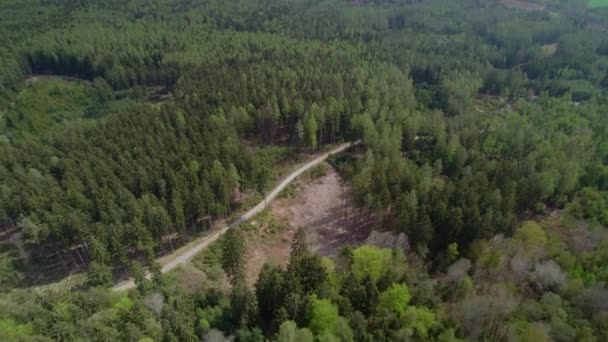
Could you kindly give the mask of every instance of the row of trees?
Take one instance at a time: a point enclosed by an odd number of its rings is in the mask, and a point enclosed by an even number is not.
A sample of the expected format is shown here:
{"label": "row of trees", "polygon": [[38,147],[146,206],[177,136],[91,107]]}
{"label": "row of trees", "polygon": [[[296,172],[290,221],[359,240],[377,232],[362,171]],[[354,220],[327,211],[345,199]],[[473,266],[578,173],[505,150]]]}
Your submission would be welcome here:
{"label": "row of trees", "polygon": [[[445,250],[439,274],[430,273],[419,255],[413,253],[406,256],[403,251],[364,245],[357,248],[344,247],[333,261],[311,253],[306,246],[303,229],[297,233],[292,245],[289,261],[285,268],[267,265],[263,267],[253,288],[247,287],[242,276],[247,247],[244,233],[233,229],[213,248],[219,255],[215,262],[221,264],[232,285],[230,289],[204,287],[194,292],[183,291],[173,278],[164,276],[154,267],[152,280],[145,279],[142,266],[135,262],[131,267],[138,289],[126,294],[96,288],[80,292],[51,291],[42,295],[30,291],[14,292],[0,300],[0,338],[10,340],[69,341],[73,340],[176,341],[216,340],[232,339],[236,341],[356,341],[401,340],[454,342],[472,340],[600,341],[608,337],[606,326],[606,289],[598,282],[589,282],[580,277],[580,270],[597,275],[597,270],[581,264],[570,241],[552,230],[546,230],[531,220],[517,229],[512,239],[497,235],[490,240],[477,240],[465,254],[455,243]],[[585,247],[585,252],[598,258],[601,249]]]}
{"label": "row of trees", "polygon": [[[190,116],[176,108],[169,107],[159,110],[149,107],[143,107],[124,115],[112,115],[93,129],[68,128],[59,134],[54,134],[51,143],[44,145],[35,140],[19,141],[19,145],[2,147],[3,170],[2,211],[9,222],[22,231],[27,242],[39,246],[54,246],[58,252],[76,247],[75,256],[82,263],[92,260],[108,265],[118,262],[125,264],[132,253],[144,253],[152,258],[158,248],[166,248],[162,239],[172,234],[180,235],[201,229],[201,217],[227,217],[232,209],[232,195],[235,189],[263,189],[271,175],[269,169],[275,158],[272,154],[260,155],[240,143],[236,130],[226,118],[220,115]],[[17,151],[32,151],[24,155]]]}
{"label": "row of trees", "polygon": [[367,112],[354,118],[353,126],[361,132],[368,150],[365,157],[350,161],[346,159],[336,161],[352,181],[355,199],[358,204],[374,210],[380,215],[394,218],[394,227],[411,235],[416,242],[433,246],[432,251],[444,249],[450,243],[456,241],[463,246],[480,237],[488,238],[497,233],[511,234],[519,216],[527,211],[542,211],[545,205],[565,206],[581,186],[597,160],[602,160],[606,154],[600,143],[604,137],[605,124],[598,124],[605,107],[590,103],[579,107],[571,105],[568,99],[554,99],[545,96],[534,102],[518,102],[519,113],[513,112],[490,118],[481,112],[463,114],[450,118],[437,114],[412,112],[396,119],[380,116],[376,123]]}
{"label": "row of trees", "polygon": [[[33,21],[45,18],[51,29],[38,32],[33,24],[22,33],[7,32],[12,41],[24,41],[23,46],[10,46],[11,58],[25,61],[19,65],[22,73],[28,71],[77,75],[91,79],[97,76],[103,77],[116,88],[125,88],[139,84],[172,86],[191,67],[251,58],[248,41],[253,35],[264,36],[265,41],[279,43],[285,39],[311,39],[336,45],[337,40],[356,46],[362,55],[392,62],[401,67],[427,68],[435,74],[454,69],[466,69],[484,79],[497,71],[501,73],[522,69],[530,79],[529,85],[538,91],[555,88],[570,91],[585,99],[601,90],[606,76],[605,57],[605,39],[580,25],[543,12],[525,13],[506,8],[492,0],[475,1],[465,0],[454,1],[434,0],[404,4],[391,2],[354,6],[342,1],[333,1],[321,7],[301,1],[266,1],[262,3],[237,1],[228,6],[219,0],[202,3],[159,1],[148,3],[138,1],[97,3],[85,1],[69,2],[62,4],[44,4],[45,12],[32,14]],[[7,10],[19,9],[15,18],[20,18],[26,13],[28,5],[8,3]],[[60,13],[73,24],[64,26],[56,16]],[[459,22],[444,20],[447,14],[461,18]],[[415,78],[416,83],[435,83],[427,78]],[[487,82],[503,83],[491,75]],[[500,85],[489,85],[488,90],[496,91]],[[6,82],[15,85],[15,79],[9,77]],[[436,105],[442,103],[438,94]]]}

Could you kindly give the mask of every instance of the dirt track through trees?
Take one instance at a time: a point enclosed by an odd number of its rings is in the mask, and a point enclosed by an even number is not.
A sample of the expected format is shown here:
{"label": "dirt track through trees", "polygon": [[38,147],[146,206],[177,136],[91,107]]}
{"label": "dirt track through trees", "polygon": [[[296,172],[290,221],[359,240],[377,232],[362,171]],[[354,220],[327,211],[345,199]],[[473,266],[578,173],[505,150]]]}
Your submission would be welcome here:
{"label": "dirt track through trees", "polygon": [[[208,235],[196,240],[191,244],[183,247],[172,255],[165,258],[170,260],[160,263],[163,265],[161,269],[162,273],[168,272],[189,261],[195,256],[212,243],[218,239],[229,229],[237,227],[257,215],[270,205],[279,194],[298,177],[305,172],[322,163],[331,155],[339,153],[345,150],[351,146],[360,143],[360,140],[352,143],[344,143],[299,167],[291,173],[276,186],[262,201],[242,215],[242,216],[228,225],[225,225]],[[127,290],[135,287],[134,279],[130,279],[115,285],[114,290]],[[148,273],[145,278],[151,278],[152,274]]]}

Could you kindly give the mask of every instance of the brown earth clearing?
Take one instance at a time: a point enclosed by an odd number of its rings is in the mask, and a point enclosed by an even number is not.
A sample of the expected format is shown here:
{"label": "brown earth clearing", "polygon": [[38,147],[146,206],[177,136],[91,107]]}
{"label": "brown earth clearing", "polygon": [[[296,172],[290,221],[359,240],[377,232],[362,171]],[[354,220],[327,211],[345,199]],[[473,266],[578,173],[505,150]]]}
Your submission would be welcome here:
{"label": "brown earth clearing", "polygon": [[291,244],[296,231],[300,228],[305,229],[309,248],[322,256],[334,257],[341,246],[346,244],[357,245],[363,243],[374,225],[372,221],[365,219],[366,215],[351,208],[350,189],[345,185],[335,169],[327,164],[323,164],[318,169],[314,170],[286,190],[282,198],[275,201],[269,209],[242,227],[247,231],[249,251],[247,263],[247,278],[250,283],[255,282],[258,274],[264,264],[285,265],[289,258]]}

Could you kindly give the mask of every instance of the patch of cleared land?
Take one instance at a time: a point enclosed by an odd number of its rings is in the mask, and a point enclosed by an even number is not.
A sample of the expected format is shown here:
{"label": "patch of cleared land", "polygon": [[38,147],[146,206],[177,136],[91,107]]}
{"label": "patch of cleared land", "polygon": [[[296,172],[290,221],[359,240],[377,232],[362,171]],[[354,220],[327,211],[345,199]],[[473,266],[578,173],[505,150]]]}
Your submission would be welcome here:
{"label": "patch of cleared land", "polygon": [[269,209],[255,218],[242,228],[248,231],[249,254],[247,268],[247,277],[250,282],[254,282],[259,272],[264,264],[285,265],[289,258],[291,243],[296,232],[300,228],[305,228],[310,249],[323,256],[335,256],[340,247],[346,244],[357,245],[363,242],[368,235],[372,225],[361,221],[361,214],[355,215],[350,207],[350,190],[342,181],[335,169],[324,163],[324,175],[322,170],[313,170],[305,177],[294,185],[298,189],[287,189],[286,194],[283,198],[276,200]]}
{"label": "patch of cleared land", "polygon": [[543,55],[548,57],[553,56],[556,52],[559,46],[559,44],[558,43],[555,43],[551,44],[546,44],[541,47]]}

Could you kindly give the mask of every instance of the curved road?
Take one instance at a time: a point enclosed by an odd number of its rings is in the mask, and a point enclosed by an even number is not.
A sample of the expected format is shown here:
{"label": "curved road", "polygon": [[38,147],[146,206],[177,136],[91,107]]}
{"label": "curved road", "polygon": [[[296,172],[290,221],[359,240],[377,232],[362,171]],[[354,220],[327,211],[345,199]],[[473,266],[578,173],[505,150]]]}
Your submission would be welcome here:
{"label": "curved road", "polygon": [[[343,151],[352,145],[357,145],[359,141],[352,143],[345,143],[334,149],[318,157],[302,166],[293,172],[286,178],[262,201],[249,210],[238,219],[232,223],[202,238],[200,242],[162,266],[163,273],[173,270],[178,266],[187,262],[204,249],[224,234],[227,230],[235,227],[248,220],[266,208],[279,193],[296,178],[303,173],[327,159],[329,156]],[[130,279],[119,283],[114,287],[114,290],[127,290],[135,287],[134,279]],[[147,274],[146,278],[151,279],[151,274]]]}

